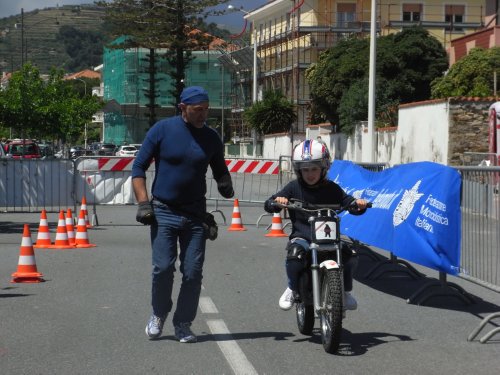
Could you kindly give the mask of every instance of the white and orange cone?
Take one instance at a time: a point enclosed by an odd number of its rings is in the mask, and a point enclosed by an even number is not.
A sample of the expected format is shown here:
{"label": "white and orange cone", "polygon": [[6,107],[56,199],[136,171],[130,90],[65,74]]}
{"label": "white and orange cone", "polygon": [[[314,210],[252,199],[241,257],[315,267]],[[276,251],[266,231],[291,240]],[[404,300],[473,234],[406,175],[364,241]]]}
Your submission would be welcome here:
{"label": "white and orange cone", "polygon": [[96,245],[95,244],[91,244],[89,241],[87,230],[87,226],[85,220],[84,212],[81,209],[80,212],[77,226],[77,230],[75,238],[75,244],[77,248],[85,248],[96,247]]}
{"label": "white and orange cone", "polygon": [[38,272],[36,264],[33,246],[31,236],[30,230],[28,224],[24,224],[23,235],[21,243],[20,252],[17,271],[12,274],[12,278],[11,283],[36,283],[43,282],[43,274]]}
{"label": "white and orange cone", "polygon": [[70,245],[74,245],[76,240],[75,240],[74,219],[72,214],[72,210],[68,207],[66,214],[66,219],[65,219],[67,235],[68,237],[68,241]]}
{"label": "white and orange cone", "polygon": [[83,195],[80,211],[84,211],[84,218],[86,225],[87,228],[91,228],[92,226],[89,221],[88,216],[87,204],[85,195],[84,197]]}
{"label": "white and orange cone", "polygon": [[47,219],[47,214],[45,209],[42,209],[39,227],[37,235],[37,239],[35,245],[32,247],[37,248],[47,248],[51,246],[50,232]]}
{"label": "white and orange cone", "polygon": [[232,219],[230,227],[229,226],[228,231],[246,231],[246,228],[243,226],[239,207],[239,203],[238,199],[234,199],[234,206],[232,215]]}
{"label": "white and orange cone", "polygon": [[280,213],[274,213],[272,219],[271,231],[264,236],[268,237],[285,237],[289,236],[283,231],[283,226],[282,222],[281,215]]}
{"label": "white and orange cone", "polygon": [[65,249],[74,248],[75,246],[69,243],[68,234],[67,235],[65,216],[64,211],[60,210],[57,230],[55,239],[54,244],[48,248],[55,249]]}

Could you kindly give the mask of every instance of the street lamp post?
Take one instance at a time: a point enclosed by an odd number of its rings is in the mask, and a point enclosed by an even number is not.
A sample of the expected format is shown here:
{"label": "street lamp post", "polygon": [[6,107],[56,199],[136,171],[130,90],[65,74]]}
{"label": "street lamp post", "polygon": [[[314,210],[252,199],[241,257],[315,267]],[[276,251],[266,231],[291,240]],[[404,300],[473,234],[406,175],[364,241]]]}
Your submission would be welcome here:
{"label": "street lamp post", "polygon": [[[25,29],[27,28],[24,22],[24,8],[21,8],[21,26],[20,24],[21,30],[21,68],[24,64],[24,63],[28,61],[28,50],[27,41],[25,37]],[[36,22],[29,25],[30,28],[36,25],[46,21],[55,19],[55,23],[59,25],[59,23],[56,16],[55,18],[44,18]],[[15,24],[16,28],[17,28],[17,23]]]}
{"label": "street lamp post", "polygon": [[[256,103],[257,99],[258,85],[257,87],[258,82],[257,81],[258,75],[257,71],[258,67],[257,62],[257,31],[255,25],[255,23],[252,19],[253,46],[253,77],[252,98],[252,102]],[[256,130],[252,129],[253,153],[253,157],[256,158],[257,134]],[[245,21],[248,16],[251,13],[240,8],[236,8],[232,5],[228,5],[228,10],[234,10],[239,11],[245,14]]]}
{"label": "street lamp post", "polygon": [[213,66],[220,67],[221,71],[221,137],[223,144],[224,142],[224,106],[225,102],[224,93],[224,66],[222,63],[220,64],[217,63]]}
{"label": "street lamp post", "polygon": [[21,69],[24,65],[24,11],[22,7],[21,10]]}
{"label": "street lamp post", "polygon": [[[87,149],[87,122],[85,122],[84,127],[84,148]],[[72,79],[80,81],[84,83],[84,97],[86,97],[87,93],[87,85],[86,81],[80,78],[74,78]]]}
{"label": "street lamp post", "polygon": [[376,0],[371,0],[371,14],[370,37],[370,47],[369,70],[369,81],[368,104],[368,139],[368,162],[374,162],[375,160],[374,153],[375,143],[374,139],[375,117],[375,110],[376,94],[375,90],[376,70],[376,31],[377,27],[376,22]]}

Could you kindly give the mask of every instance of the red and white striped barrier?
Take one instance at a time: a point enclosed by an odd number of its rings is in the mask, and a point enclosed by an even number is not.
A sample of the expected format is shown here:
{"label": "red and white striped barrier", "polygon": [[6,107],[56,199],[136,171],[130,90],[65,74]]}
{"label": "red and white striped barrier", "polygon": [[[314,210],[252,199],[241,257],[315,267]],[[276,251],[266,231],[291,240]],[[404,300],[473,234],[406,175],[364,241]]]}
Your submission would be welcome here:
{"label": "red and white striped barrier", "polygon": [[279,173],[279,162],[277,161],[256,160],[240,159],[226,159],[226,164],[228,168],[230,173],[241,173],[264,174],[270,174],[274,175]]}
{"label": "red and white striped barrier", "polygon": [[98,171],[131,171],[133,163],[135,159],[133,157],[123,158],[102,158],[102,157],[98,159]]}
{"label": "red and white striped barrier", "polygon": [[[226,165],[231,173],[265,174],[270,175],[274,175],[279,174],[279,161],[243,159],[226,159]],[[135,158],[131,157],[126,158],[108,157],[98,157],[100,158],[91,159],[82,161],[82,165],[77,168],[81,171],[117,172],[126,171],[131,171]]]}

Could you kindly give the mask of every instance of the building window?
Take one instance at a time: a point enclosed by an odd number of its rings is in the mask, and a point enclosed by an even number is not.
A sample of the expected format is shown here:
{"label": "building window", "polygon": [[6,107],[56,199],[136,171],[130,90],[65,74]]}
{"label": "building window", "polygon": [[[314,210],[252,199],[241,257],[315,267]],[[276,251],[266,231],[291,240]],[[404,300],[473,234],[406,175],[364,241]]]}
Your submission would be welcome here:
{"label": "building window", "polygon": [[463,31],[463,28],[459,25],[464,22],[465,6],[461,5],[445,5],[445,22],[450,24],[444,28],[447,31]]}
{"label": "building window", "polygon": [[422,8],[422,4],[403,4],[403,21],[408,22],[418,22],[421,20]]}
{"label": "building window", "polygon": [[337,3],[337,27],[348,28],[350,27],[352,23],[356,21],[356,3]]}

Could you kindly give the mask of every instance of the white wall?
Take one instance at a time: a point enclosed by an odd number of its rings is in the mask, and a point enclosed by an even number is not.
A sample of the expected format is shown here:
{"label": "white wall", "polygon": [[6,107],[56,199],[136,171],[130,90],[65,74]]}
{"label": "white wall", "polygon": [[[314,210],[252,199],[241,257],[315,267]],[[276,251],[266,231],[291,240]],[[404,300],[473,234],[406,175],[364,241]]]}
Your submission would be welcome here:
{"label": "white wall", "polygon": [[423,102],[418,105],[404,106],[399,109],[399,117],[397,134],[394,147],[389,161],[390,165],[421,161],[430,161],[447,165],[448,153],[449,108],[448,102]]}
{"label": "white wall", "polygon": [[377,143],[376,152],[377,150],[376,159],[378,161],[383,161],[383,162],[391,160],[392,153],[394,149],[396,141],[397,133],[396,128],[390,128],[390,129],[378,131],[377,134]]}
{"label": "white wall", "polygon": [[[264,137],[263,148],[263,159],[277,159],[281,156],[291,156],[292,152],[292,147],[290,135],[286,134],[278,134],[274,135],[267,135]],[[304,134],[294,134],[293,146],[299,143],[305,139]]]}
{"label": "white wall", "polygon": [[[430,161],[442,164],[447,164],[448,157],[449,131],[451,121],[448,101],[428,101],[400,107],[399,112],[399,120],[398,127],[375,132],[376,163],[386,163],[392,166],[398,164],[421,161]],[[371,159],[366,153],[366,145],[369,140],[366,122],[362,122],[356,129],[353,135],[348,137],[346,135],[331,132],[331,125],[326,126],[307,126],[306,134],[301,137],[294,135],[294,145],[306,138],[315,140],[319,136],[328,146],[332,155],[335,159],[348,160],[367,163]],[[263,155],[265,159],[277,159],[282,155],[291,155],[290,140],[289,136],[285,134],[265,136]]]}

